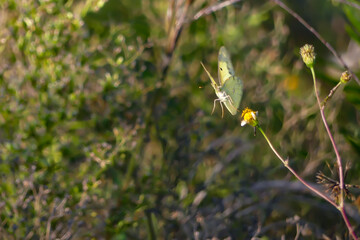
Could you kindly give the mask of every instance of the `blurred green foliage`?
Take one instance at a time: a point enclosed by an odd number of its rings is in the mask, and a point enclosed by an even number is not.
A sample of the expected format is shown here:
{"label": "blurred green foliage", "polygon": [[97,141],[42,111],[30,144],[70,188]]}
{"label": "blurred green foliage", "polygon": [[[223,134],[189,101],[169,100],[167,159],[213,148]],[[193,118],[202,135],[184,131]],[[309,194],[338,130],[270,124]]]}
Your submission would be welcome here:
{"label": "blurred green foliage", "polygon": [[[323,98],[337,82],[343,69],[335,62],[324,46],[285,12],[271,2],[261,1],[243,1],[194,20],[195,14],[218,1],[84,0],[28,0],[1,0],[0,5],[0,177],[0,233],[2,239],[203,239],[209,238],[248,239],[254,236],[278,240],[282,235],[294,237],[299,229],[304,238],[314,239],[324,235],[343,238],[348,234],[340,215],[328,204],[314,197],[297,183],[270,151],[264,140],[249,127],[241,128],[239,118],[226,114],[222,120],[219,108],[210,116],[215,95],[200,64],[201,60],[215,73],[217,66],[217,50],[224,44],[231,53],[236,73],[244,82],[245,90],[241,108],[248,106],[259,111],[259,121],[282,154],[289,157],[291,165],[307,180],[314,183],[317,170],[331,174],[327,164],[334,165],[335,157],[320,118],[312,88],[311,76],[299,57],[299,48],[306,43],[314,44],[318,54],[316,66]],[[360,172],[360,130],[359,126],[360,86],[353,81],[347,87],[339,89],[328,104],[326,114],[345,162],[352,162],[346,181],[357,185]],[[307,0],[290,5],[342,53],[350,54],[353,49],[346,50],[350,40],[356,50],[360,44],[359,15],[356,9],[335,2]],[[359,215],[354,204],[349,204],[353,225],[359,226]],[[359,55],[349,55],[353,70],[359,72]],[[325,6],[323,14],[318,14],[318,2]]]}

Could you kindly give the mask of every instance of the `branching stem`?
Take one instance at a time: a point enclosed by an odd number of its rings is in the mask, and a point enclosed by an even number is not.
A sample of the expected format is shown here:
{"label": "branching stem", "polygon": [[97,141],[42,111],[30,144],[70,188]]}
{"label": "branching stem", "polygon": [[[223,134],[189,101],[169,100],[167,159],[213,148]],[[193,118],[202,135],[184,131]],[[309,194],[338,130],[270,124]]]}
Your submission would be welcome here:
{"label": "branching stem", "polygon": [[336,156],[338,167],[340,187],[341,192],[340,195],[340,206],[343,206],[344,202],[344,177],[342,163],[341,157],[340,155],[333,136],[330,130],[326,120],[324,112],[324,108],[322,106],[317,88],[315,73],[315,72],[313,67],[310,68],[312,74],[314,86],[314,89],[317,101],[319,107],[322,120],[326,130],[331,142]]}
{"label": "branching stem", "polygon": [[326,105],[328,100],[332,97],[335,92],[342,83],[340,80],[337,85],[333,88],[330,91],[328,95],[323,101],[321,104],[321,108],[324,109]]}
{"label": "branching stem", "polygon": [[276,150],[273,146],[271,142],[268,138],[266,134],[264,132],[262,128],[258,125],[257,127],[262,134],[266,140],[268,144],[277,157],[278,157],[287,169],[301,182],[308,188],[313,192],[320,196],[322,198],[327,201],[335,207],[338,208],[338,207],[334,201],[333,201],[327,196],[326,195],[310,185],[289,166],[288,160],[284,160]]}

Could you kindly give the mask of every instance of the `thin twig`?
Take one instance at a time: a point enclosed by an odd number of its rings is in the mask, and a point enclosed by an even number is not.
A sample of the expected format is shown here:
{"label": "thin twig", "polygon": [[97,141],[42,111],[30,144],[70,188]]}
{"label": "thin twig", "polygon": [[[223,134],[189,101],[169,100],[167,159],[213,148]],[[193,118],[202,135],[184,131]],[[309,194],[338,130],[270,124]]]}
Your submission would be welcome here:
{"label": "thin twig", "polygon": [[356,9],[360,10],[360,5],[354,2],[352,2],[345,0],[334,0],[336,1],[350,6],[354,8],[358,8]]}
{"label": "thin twig", "polygon": [[209,14],[219,10],[225,7],[241,1],[243,0],[228,0],[223,2],[222,2],[202,9],[195,14],[192,20],[194,21],[200,18],[205,15],[209,15]]}
{"label": "thin twig", "polygon": [[281,0],[273,0],[274,2],[286,11],[295,18],[302,24],[320,40],[329,50],[342,65],[345,69],[349,71],[354,77],[354,78],[359,85],[360,85],[360,81],[356,75],[354,74],[341,57],[329,43],[312,27],[300,16],[295,12],[284,4]]}
{"label": "thin twig", "polygon": [[353,238],[353,239],[357,240],[358,239],[354,231],[352,226],[351,225],[346,213],[345,210],[344,206],[341,206],[339,210],[340,210],[342,216],[350,233]]}
{"label": "thin twig", "polygon": [[340,80],[337,85],[333,88],[331,89],[327,97],[323,100],[321,104],[321,108],[324,109],[325,105],[326,105],[328,100],[330,99],[337,89],[342,83]]}
{"label": "thin twig", "polygon": [[309,189],[313,192],[315,193],[335,207],[338,208],[338,207],[334,201],[333,201],[327,196],[309,184],[292,169],[289,165],[288,160],[284,160],[276,150],[273,146],[269,139],[267,137],[265,133],[262,128],[258,125],[257,127],[262,134],[270,147],[275,154],[281,161],[288,170],[302,183]]}

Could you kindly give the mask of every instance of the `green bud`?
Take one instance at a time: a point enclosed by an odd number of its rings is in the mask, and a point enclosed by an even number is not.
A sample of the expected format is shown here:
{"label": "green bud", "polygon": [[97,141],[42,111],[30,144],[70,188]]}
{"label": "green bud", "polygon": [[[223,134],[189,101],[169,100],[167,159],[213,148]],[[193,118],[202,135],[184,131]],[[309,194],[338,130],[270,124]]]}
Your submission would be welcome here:
{"label": "green bud", "polygon": [[315,59],[315,55],[316,55],[314,51],[314,46],[307,44],[306,44],[301,48],[300,49],[300,53],[304,62],[307,66],[307,67],[311,68],[313,66]]}
{"label": "green bud", "polygon": [[350,81],[352,77],[352,76],[348,71],[344,71],[341,75],[340,80],[341,83],[346,83]]}

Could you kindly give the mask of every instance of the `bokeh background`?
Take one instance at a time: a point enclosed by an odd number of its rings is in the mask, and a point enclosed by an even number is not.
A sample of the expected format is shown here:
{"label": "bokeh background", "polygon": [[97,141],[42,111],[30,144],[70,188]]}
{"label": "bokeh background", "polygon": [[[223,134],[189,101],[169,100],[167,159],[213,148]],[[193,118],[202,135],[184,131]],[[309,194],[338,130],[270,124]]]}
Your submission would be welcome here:
{"label": "bokeh background", "polygon": [[[0,239],[279,239],[283,237],[290,239],[348,239],[348,231],[340,215],[331,205],[313,195],[294,179],[272,152],[259,132],[255,135],[251,126],[240,127],[240,114],[234,117],[226,111],[223,119],[219,105],[211,116],[215,93],[199,61],[204,63],[213,75],[217,77],[217,56],[220,46],[224,45],[230,52],[236,73],[244,82],[244,95],[239,110],[248,107],[257,110],[260,123],[279,152],[304,179],[315,185],[317,172],[321,171],[328,176],[337,179],[334,169],[335,155],[322,123],[314,95],[311,74],[300,59],[299,48],[307,43],[314,45],[317,55],[315,69],[322,99],[336,85],[344,68],[320,41],[293,17],[272,1],[244,0],[216,10],[205,11],[208,7],[220,5],[222,1],[202,0],[0,0]],[[283,1],[320,33],[344,59],[351,69],[360,77],[360,9],[342,2],[326,0]],[[346,183],[359,184],[360,168],[360,86],[353,80],[339,88],[327,105],[325,112],[343,160],[348,165]],[[347,207],[351,222],[359,234],[358,190],[352,189],[355,201],[347,200]]]}

